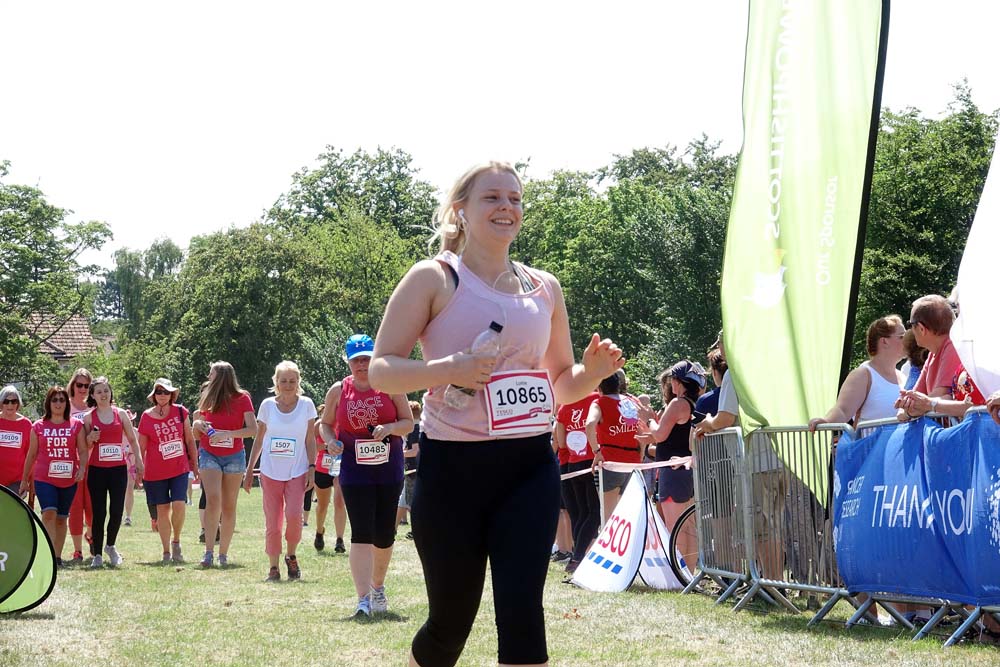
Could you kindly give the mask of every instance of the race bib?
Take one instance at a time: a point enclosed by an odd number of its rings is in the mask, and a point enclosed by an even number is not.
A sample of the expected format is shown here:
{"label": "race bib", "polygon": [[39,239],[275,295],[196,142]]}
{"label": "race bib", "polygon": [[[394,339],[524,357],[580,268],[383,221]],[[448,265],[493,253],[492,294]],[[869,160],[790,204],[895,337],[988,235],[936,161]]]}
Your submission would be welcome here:
{"label": "race bib", "polygon": [[328,453],[324,453],[321,458],[321,467],[329,471],[331,470],[333,463],[333,459],[332,455]]}
{"label": "race bib", "polygon": [[234,443],[233,438],[229,437],[218,440],[213,446],[219,448],[234,448]]}
{"label": "race bib", "polygon": [[286,458],[294,458],[295,454],[296,439],[292,438],[270,437],[268,451],[271,456]]}
{"label": "race bib", "polygon": [[73,468],[74,466],[72,461],[50,461],[49,465],[48,474],[49,477],[55,479],[70,479],[73,475]]}
{"label": "race bib", "polygon": [[567,433],[566,438],[567,447],[577,455],[583,455],[586,453],[588,443],[586,435],[584,431],[574,431]]}
{"label": "race bib", "polygon": [[21,433],[17,432],[0,432],[0,447],[19,449],[21,448]]}
{"label": "race bib", "polygon": [[341,471],[342,455],[336,455],[333,459],[333,463],[330,469],[330,475],[334,477],[339,476]]}
{"label": "race bib", "polygon": [[485,388],[490,435],[536,434],[548,430],[553,411],[552,407],[553,393],[547,370],[515,370],[494,373]]}
{"label": "race bib", "polygon": [[103,462],[124,462],[124,450],[122,444],[100,444],[98,451],[98,461]]}
{"label": "race bib", "polygon": [[390,447],[389,443],[377,440],[362,440],[360,439],[355,441],[356,462],[361,465],[380,465],[388,462],[389,458],[389,451]]}
{"label": "race bib", "polygon": [[175,440],[159,444],[159,449],[162,459],[167,460],[175,458],[183,455],[183,444],[180,440]]}

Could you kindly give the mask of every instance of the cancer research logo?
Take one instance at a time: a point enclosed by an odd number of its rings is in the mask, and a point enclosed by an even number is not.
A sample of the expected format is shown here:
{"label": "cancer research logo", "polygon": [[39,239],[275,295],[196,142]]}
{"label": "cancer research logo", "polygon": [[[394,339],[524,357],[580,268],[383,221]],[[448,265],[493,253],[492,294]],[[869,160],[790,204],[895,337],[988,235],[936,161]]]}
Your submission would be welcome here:
{"label": "cancer research logo", "polygon": [[624,424],[626,420],[634,420],[638,419],[638,407],[631,399],[623,398],[620,402],[619,413],[620,411],[620,423]]}
{"label": "cancer research logo", "polygon": [[836,470],[834,473],[833,486],[834,497],[839,498],[842,486],[839,474]]}
{"label": "cancer research logo", "polygon": [[990,477],[995,480],[988,488],[986,494],[989,518],[989,536],[990,544],[997,549],[999,555],[1000,553],[1000,468]]}
{"label": "cancer research logo", "polygon": [[752,294],[743,298],[752,302],[760,308],[769,309],[778,305],[783,298],[786,286],[783,277],[787,268],[782,263],[783,256],[785,251],[779,248],[774,253],[774,258],[768,271],[755,271]]}

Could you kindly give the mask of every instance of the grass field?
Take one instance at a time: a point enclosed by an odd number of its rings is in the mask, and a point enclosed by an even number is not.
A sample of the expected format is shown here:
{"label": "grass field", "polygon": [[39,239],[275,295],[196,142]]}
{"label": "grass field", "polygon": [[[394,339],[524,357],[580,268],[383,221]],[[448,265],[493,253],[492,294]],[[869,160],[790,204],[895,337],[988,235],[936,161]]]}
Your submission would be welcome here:
{"label": "grass field", "polygon": [[[323,554],[312,549],[313,526],[306,528],[300,554],[303,580],[267,584],[260,491],[255,488],[251,497],[241,493],[237,531],[228,569],[200,570],[197,511],[189,507],[184,544],[188,564],[161,566],[158,537],[150,532],[142,492],[136,494],[135,527],[123,528],[117,544],[127,560],[119,570],[74,568],[60,572],[55,592],[43,605],[22,616],[0,617],[0,666],[45,665],[126,665],[148,667],[156,665],[404,665],[411,637],[426,618],[426,602],[418,558],[411,540],[398,540],[387,583],[391,613],[362,622],[351,618],[355,601],[346,555],[332,553],[332,538]],[[553,565],[546,592],[546,611],[551,663],[569,666],[630,665],[990,665],[1000,664],[1000,648],[967,644],[944,650],[939,637],[911,643],[908,634],[884,629],[858,628],[848,631],[834,622],[807,630],[807,617],[750,610],[738,614],[701,596],[634,590],[620,594],[593,594],[562,583],[562,566]],[[496,644],[491,593],[488,584],[479,615],[460,665],[495,665]]]}

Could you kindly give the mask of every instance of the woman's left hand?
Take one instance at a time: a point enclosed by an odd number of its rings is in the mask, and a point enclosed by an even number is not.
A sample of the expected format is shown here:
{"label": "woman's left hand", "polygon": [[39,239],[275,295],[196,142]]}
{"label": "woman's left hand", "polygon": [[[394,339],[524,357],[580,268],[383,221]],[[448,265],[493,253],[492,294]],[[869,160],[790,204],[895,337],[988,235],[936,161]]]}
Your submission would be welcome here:
{"label": "woman's left hand", "polygon": [[306,474],[306,480],[305,491],[307,492],[315,486],[315,467],[308,467]]}
{"label": "woman's left hand", "polygon": [[601,340],[595,332],[583,354],[582,362],[587,373],[594,377],[602,379],[608,377],[623,366],[625,362],[622,351],[611,339],[606,338]]}
{"label": "woman's left hand", "polygon": [[381,440],[386,437],[390,435],[389,428],[385,425],[376,425],[371,435],[373,439],[377,440]]}

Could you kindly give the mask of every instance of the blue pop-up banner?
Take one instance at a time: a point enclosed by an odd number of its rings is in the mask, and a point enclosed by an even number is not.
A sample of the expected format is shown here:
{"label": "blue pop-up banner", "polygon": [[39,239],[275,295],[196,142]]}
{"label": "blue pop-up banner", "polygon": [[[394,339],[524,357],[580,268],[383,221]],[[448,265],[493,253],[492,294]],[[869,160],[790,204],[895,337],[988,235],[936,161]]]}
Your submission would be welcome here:
{"label": "blue pop-up banner", "polygon": [[1000,429],[987,414],[974,413],[956,427],[943,428],[928,419],[883,428],[857,441],[846,435],[837,447],[834,481],[834,542],[839,570],[850,592],[899,593],[985,606],[1000,604]]}

